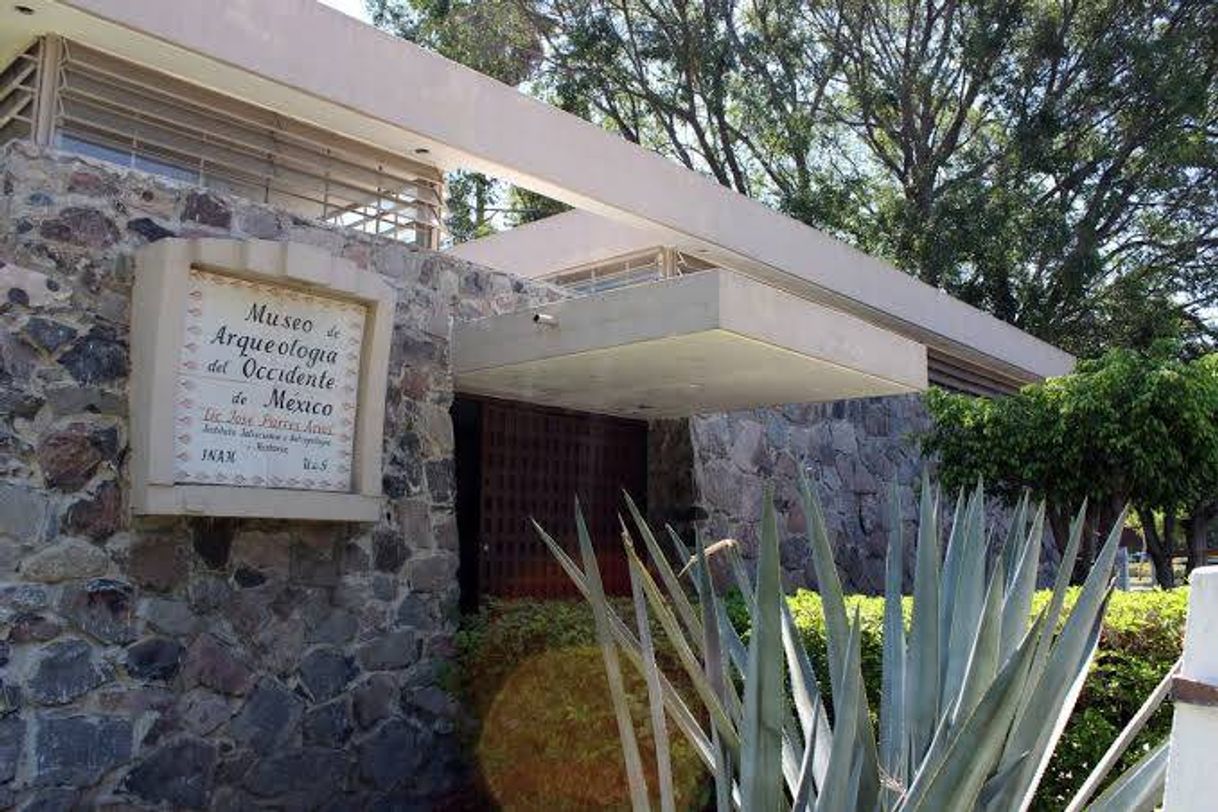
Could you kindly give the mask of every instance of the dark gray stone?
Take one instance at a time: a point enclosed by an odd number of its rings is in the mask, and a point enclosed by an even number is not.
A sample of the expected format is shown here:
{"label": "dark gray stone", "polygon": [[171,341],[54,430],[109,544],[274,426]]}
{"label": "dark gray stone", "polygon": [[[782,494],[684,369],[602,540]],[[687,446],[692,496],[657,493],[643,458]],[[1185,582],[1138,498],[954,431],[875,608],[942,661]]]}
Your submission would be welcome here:
{"label": "dark gray stone", "polygon": [[136,637],[134,628],[135,612],[134,589],[127,583],[111,578],[97,578],[89,580],[83,587],[74,587],[67,589],[61,602],[61,612],[78,627],[103,642],[122,645],[132,642]]}
{"label": "dark gray stone", "polygon": [[385,723],[359,745],[359,767],[361,776],[379,790],[389,790],[409,779],[413,779],[413,773],[422,764],[425,754],[426,736],[404,720],[394,720]]}
{"label": "dark gray stone", "polygon": [[160,747],[134,767],[124,780],[123,788],[149,803],[166,803],[176,808],[202,808],[207,805],[212,793],[217,757],[215,745],[199,739],[187,738]]}
{"label": "dark gray stone", "polygon": [[127,223],[128,230],[141,236],[150,243],[163,239],[176,236],[175,232],[163,227],[150,218],[134,218]]}
{"label": "dark gray stone", "polygon": [[433,503],[444,504],[452,501],[455,489],[455,465],[452,459],[443,459],[426,463],[426,474],[429,493]]}
{"label": "dark gray stone", "polygon": [[4,533],[20,541],[37,541],[46,536],[51,525],[51,507],[49,498],[45,492],[22,486],[5,483],[0,483],[0,527],[4,528]]}
{"label": "dark gray stone", "polygon": [[6,717],[14,713],[20,709],[23,703],[23,693],[20,686],[5,683],[3,679],[0,679],[0,718]]}
{"label": "dark gray stone", "polygon": [[164,633],[181,637],[191,636],[205,620],[192,612],[189,604],[185,601],[154,597],[146,599],[141,602],[140,616],[146,620],[153,628]]}
{"label": "dark gray stone", "polygon": [[337,585],[340,573],[336,557],[327,549],[319,549],[307,544],[294,544],[291,550],[290,574],[293,581],[300,584],[312,586],[331,587]]}
{"label": "dark gray stone", "polygon": [[301,662],[299,671],[302,681],[315,701],[320,702],[330,699],[344,689],[358,674],[358,668],[352,658],[335,649],[329,648],[318,648],[306,655]]}
{"label": "dark gray stone", "polygon": [[398,607],[396,618],[399,625],[420,629],[427,629],[435,624],[435,616],[432,609],[432,603],[426,596],[412,593],[404,597]]}
{"label": "dark gray stone", "polygon": [[137,679],[148,681],[168,681],[173,679],[179,671],[184,651],[182,644],[170,638],[156,637],[143,640],[129,647],[127,651],[127,672]]}
{"label": "dark gray stone", "polygon": [[440,592],[456,584],[457,559],[453,555],[443,553],[412,557],[407,563],[407,575],[412,589],[421,592]]}
{"label": "dark gray stone", "polygon": [[0,587],[0,607],[4,607],[18,611],[40,611],[50,606],[50,598],[47,588],[37,584],[11,584]]}
{"label": "dark gray stone", "polygon": [[34,782],[40,785],[88,786],[97,782],[102,775],[130,758],[132,745],[132,727],[129,719],[107,716],[89,716],[79,715],[66,717],[43,717],[38,721],[35,745]]}
{"label": "dark gray stone", "polygon": [[398,530],[380,529],[373,534],[373,565],[379,571],[389,573],[397,573],[409,556],[409,552]]}
{"label": "dark gray stone", "polygon": [[303,739],[305,744],[337,748],[343,747],[349,739],[353,730],[350,700],[344,696],[311,709],[305,715],[303,721]]}
{"label": "dark gray stone", "polygon": [[249,690],[253,680],[253,674],[250,668],[238,658],[235,652],[209,634],[201,634],[188,649],[182,670],[182,676],[187,686],[202,685],[228,695],[245,695]]}
{"label": "dark gray stone", "polygon": [[11,715],[0,719],[0,784],[10,781],[15,777],[25,739],[25,721],[16,715]]}
{"label": "dark gray stone", "polygon": [[383,634],[360,647],[357,654],[360,663],[367,671],[389,670],[405,668],[418,660],[420,653],[419,641],[412,630],[400,630]]}
{"label": "dark gray stone", "polygon": [[310,624],[306,633],[306,640],[311,643],[322,643],[334,645],[344,645],[354,640],[359,625],[358,618],[352,613],[343,609],[335,608],[329,608],[320,620]]}
{"label": "dark gray stone", "polygon": [[188,585],[188,596],[191,609],[198,614],[207,614],[227,606],[232,599],[233,589],[225,578],[210,574],[196,574],[191,579]]}
{"label": "dark gray stone", "polygon": [[198,735],[207,735],[221,724],[229,720],[232,714],[228,701],[220,696],[204,689],[195,689],[186,694],[180,701],[176,714],[185,729]]}
{"label": "dark gray stone", "polygon": [[80,809],[79,801],[81,793],[74,789],[59,787],[48,787],[35,790],[30,794],[25,804],[21,805],[20,812],[63,812]]}
{"label": "dark gray stone", "polygon": [[111,383],[127,377],[129,365],[126,347],[114,339],[92,334],[76,341],[60,358],[59,362],[79,383],[86,384]]}
{"label": "dark gray stone", "polygon": [[399,695],[397,682],[388,674],[373,674],[353,691],[353,704],[356,721],[362,729],[366,729],[393,714],[397,707]]}
{"label": "dark gray stone", "polygon": [[290,740],[299,725],[303,709],[303,701],[289,690],[269,678],[261,681],[250,695],[242,709],[230,723],[230,732],[236,740],[260,753],[266,753]]}
{"label": "dark gray stone", "polygon": [[237,568],[234,572],[233,581],[240,587],[244,589],[253,588],[263,585],[266,581],[266,576],[259,571],[250,567],[242,566]]}
{"label": "dark gray stone", "polygon": [[306,748],[299,750],[280,753],[258,760],[246,775],[245,786],[250,792],[261,797],[275,798],[289,794],[306,800],[305,806],[314,806],[333,793],[342,791],[346,788],[347,767],[344,755],[338,751],[325,748]]}
{"label": "dark gray stone", "polygon": [[77,639],[67,639],[48,644],[38,655],[28,687],[34,699],[43,705],[58,705],[65,704],[108,681],[111,677],[110,669],[94,662],[92,649],[85,641]]}
{"label": "dark gray stone", "polygon": [[33,345],[47,353],[52,354],[77,336],[78,332],[75,328],[57,321],[36,316],[30,318],[26,323],[23,329],[23,334]]}

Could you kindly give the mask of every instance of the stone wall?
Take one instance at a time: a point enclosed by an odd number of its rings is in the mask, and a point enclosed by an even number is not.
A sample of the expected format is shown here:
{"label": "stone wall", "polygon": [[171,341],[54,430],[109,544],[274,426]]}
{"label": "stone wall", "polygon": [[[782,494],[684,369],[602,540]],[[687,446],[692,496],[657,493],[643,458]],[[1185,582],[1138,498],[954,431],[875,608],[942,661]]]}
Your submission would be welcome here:
{"label": "stone wall", "polygon": [[[450,320],[510,310],[556,296],[553,292],[408,246],[301,221],[267,207],[12,144],[0,152],[0,749],[0,809],[25,803],[41,809],[99,805],[240,808],[256,806],[350,808],[432,802],[462,777],[454,728],[460,711],[437,682],[452,649],[457,597],[449,348]],[[377,525],[130,516],[126,506],[128,334],[133,249],[169,235],[250,237],[303,242],[329,249],[386,278],[399,294],[390,364],[385,433],[385,515]]]}
{"label": "stone wall", "polygon": [[[917,437],[930,426],[930,417],[920,394],[779,407],[697,417],[690,419],[699,502],[706,515],[700,526],[708,539],[732,537],[741,541],[746,557],[755,555],[763,487],[772,485],[778,515],[785,586],[814,588],[816,582],[805,537],[805,524],[797,490],[798,472],[805,469],[822,505],[844,585],[850,592],[879,593],[883,588],[889,517],[889,487],[896,480],[907,541],[914,538],[919,485],[925,465],[933,476],[933,461],[923,460]],[[1042,553],[1042,583],[1050,578],[1058,555],[1047,533]],[[1008,513],[995,502],[990,510],[990,521],[1005,531]],[[913,545],[906,542],[905,588],[912,587]]]}

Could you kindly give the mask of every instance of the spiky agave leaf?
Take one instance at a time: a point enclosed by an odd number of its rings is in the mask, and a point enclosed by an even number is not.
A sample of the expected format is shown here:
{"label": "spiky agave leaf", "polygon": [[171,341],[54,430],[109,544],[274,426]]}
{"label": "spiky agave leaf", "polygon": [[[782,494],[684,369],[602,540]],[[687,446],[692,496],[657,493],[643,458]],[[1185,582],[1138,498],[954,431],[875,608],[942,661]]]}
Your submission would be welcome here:
{"label": "spiky agave leaf", "polygon": [[1000,651],[1002,660],[1010,656],[1026,630],[1031,612],[1031,603],[1035,591],[1045,517],[1045,505],[1041,503],[1021,543],[1012,547],[1014,552],[1011,558],[1014,571],[1008,573],[1008,584],[1003,609]]}
{"label": "spiky agave leaf", "polygon": [[706,675],[704,667],[685,636],[670,605],[651,575],[638,559],[637,553],[631,545],[626,548],[627,556],[639,563],[639,581],[654,615],[672,644],[692,685],[710,716],[713,725],[730,751],[734,753],[740,749],[740,740],[738,728],[729,715],[724,702],[715,693]]}
{"label": "spiky agave leaf", "polygon": [[[637,571],[638,564],[631,558],[628,562],[632,598],[642,652],[657,770],[657,781],[662,812],[675,812],[675,795],[672,774],[672,761],[664,710],[663,698],[650,627],[650,620]],[[628,544],[628,534],[623,526],[623,541]]]}
{"label": "spiky agave leaf", "polygon": [[[665,706],[674,722],[694,748],[695,752],[708,768],[714,768],[714,758],[710,739],[679,693],[663,673],[659,671],[659,680]],[[591,601],[591,594],[587,581],[579,567],[562,548],[536,521],[531,521],[539,536],[584,598]],[[645,672],[640,642],[616,613],[611,611],[609,617],[610,629],[621,650],[641,673]]]}
{"label": "spiky agave leaf", "polygon": [[1124,519],[1122,514],[1097,557],[1059,634],[1050,646],[1041,671],[1033,674],[1022,703],[1021,713],[1012,730],[1007,747],[1008,754],[1030,753],[1018,780],[1012,784],[1011,809],[1025,810],[1030,805],[1036,788],[1072,710],[1095,653],[1112,582],[1112,573]]}
{"label": "spiky agave leaf", "polygon": [[842,812],[846,810],[869,809],[870,805],[864,805],[860,796],[861,773],[864,768],[859,754],[858,721],[866,711],[861,670],[861,626],[857,608],[852,622],[848,624],[848,634],[844,646],[844,658],[839,667],[837,684],[843,685],[842,693],[835,693],[835,721],[829,767],[816,807],[816,812]]}
{"label": "spiky agave leaf", "polygon": [[1120,777],[1093,803],[1086,808],[1086,812],[1149,812],[1157,808],[1162,802],[1167,772],[1170,741],[1166,739],[1156,747],[1147,752],[1141,759]]}
{"label": "spiky agave leaf", "polygon": [[[702,609],[702,627],[705,636],[704,653],[706,674],[715,694],[726,701],[728,691],[735,689],[728,682],[720,633],[718,599],[711,584],[709,564],[705,546],[699,536],[696,570],[699,596]],[[715,776],[717,809],[721,812],[727,812],[730,808],[731,786],[730,753],[719,743],[717,733],[713,738],[716,749],[716,767]]]}
{"label": "spiky agave leaf", "polygon": [[[1106,776],[1132,743],[1169,694],[1175,678],[1181,669],[1182,660],[1177,660],[1096,764],[1092,771],[1066,808],[1065,812],[1077,812],[1082,809]],[[1136,764],[1127,773],[1131,773],[1138,769]]]}
{"label": "spiky agave leaf", "polygon": [[575,513],[576,527],[593,614],[598,641],[601,648],[624,757],[632,805],[634,810],[648,810],[649,802],[643,769],[618,658],[617,647],[610,628],[609,614],[613,611],[608,607],[594,549],[577,499]]}
{"label": "spiky agave leaf", "polygon": [[[906,652],[902,597],[904,558],[900,504],[895,480],[891,487],[890,499],[889,538],[886,560],[886,568],[881,691],[879,760],[880,766],[889,780],[885,783],[888,787],[903,786],[906,781],[906,752],[908,745],[908,735],[904,705]],[[895,797],[892,790],[884,791],[882,784],[881,795],[883,808],[890,808]]]}
{"label": "spiky agave leaf", "polygon": [[942,810],[972,810],[988,777],[997,763],[1028,674],[1034,650],[1034,636],[1029,632],[1017,651],[989,685],[978,703],[958,725],[950,726],[944,720],[908,791],[896,808],[900,812],[938,812]]}
{"label": "spiky agave leaf", "polygon": [[770,812],[784,807],[782,751],[785,693],[785,673],[782,649],[782,603],[785,599],[782,588],[776,517],[768,491],[763,508],[756,586],[757,599],[749,645],[748,673],[745,682],[745,698],[741,753],[741,789],[743,809]]}
{"label": "spiky agave leaf", "polygon": [[938,502],[932,495],[929,477],[923,476],[914,582],[914,600],[908,649],[906,714],[905,719],[911,764],[908,770],[910,775],[925,754],[935,730],[939,714],[940,687],[939,622],[939,565]]}
{"label": "spiky agave leaf", "polygon": [[643,540],[654,567],[664,585],[667,594],[691,639],[700,646],[704,633],[696,612],[679,583],[678,576],[673,573],[670,565],[648,525],[629,493],[623,491],[625,502],[639,535]]}
{"label": "spiky agave leaf", "polygon": [[[832,697],[843,696],[847,687],[840,684],[841,674],[831,664],[844,662],[844,647],[849,638],[849,632],[844,595],[819,501],[812,492],[806,473],[800,472],[800,495],[807,523],[813,563],[822,600],[830,667]],[[860,771],[858,798],[859,808],[871,809],[876,805],[879,795],[879,756],[865,693],[859,703],[856,739],[862,763]]]}

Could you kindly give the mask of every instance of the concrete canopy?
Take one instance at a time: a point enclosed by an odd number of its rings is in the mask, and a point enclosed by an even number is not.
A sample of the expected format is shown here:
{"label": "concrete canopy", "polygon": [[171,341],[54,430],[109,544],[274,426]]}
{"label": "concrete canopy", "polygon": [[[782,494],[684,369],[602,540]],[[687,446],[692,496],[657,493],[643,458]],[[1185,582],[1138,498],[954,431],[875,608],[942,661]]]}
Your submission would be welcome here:
{"label": "concrete canopy", "polygon": [[532,276],[527,257],[532,252],[539,268],[559,257],[544,251],[562,244],[600,259],[617,242],[667,246],[782,289],[817,308],[806,311],[813,320],[826,306],[926,346],[935,355],[1012,385],[1070,371],[1073,357],[830,237],[600,129],[493,80],[309,0],[176,0],[170,4],[125,0],[27,0],[32,14],[18,13],[13,6],[0,7],[0,57],[12,56],[38,34],[55,33],[176,77],[444,169],[463,168],[484,172],[560,200],[579,210],[457,252],[492,266],[502,266]]}
{"label": "concrete canopy", "polygon": [[926,388],[927,374],[925,347],[847,314],[805,301],[764,284],[727,271],[713,271],[566,300],[520,312],[458,324],[454,331],[454,374],[458,391],[516,399],[579,410],[643,418],[677,417],[705,411],[725,411],[758,406],[907,393]]}

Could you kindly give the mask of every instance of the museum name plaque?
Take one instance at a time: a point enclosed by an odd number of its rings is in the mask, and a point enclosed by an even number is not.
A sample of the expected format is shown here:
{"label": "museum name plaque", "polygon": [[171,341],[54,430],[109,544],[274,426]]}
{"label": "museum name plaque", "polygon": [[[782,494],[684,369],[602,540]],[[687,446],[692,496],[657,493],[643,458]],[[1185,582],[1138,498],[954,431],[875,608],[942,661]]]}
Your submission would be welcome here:
{"label": "museum name plaque", "polygon": [[350,491],[362,349],[368,309],[360,303],[318,295],[288,286],[259,282],[191,268],[186,289],[186,310],[174,413],[174,480],[179,483],[332,491]]}

